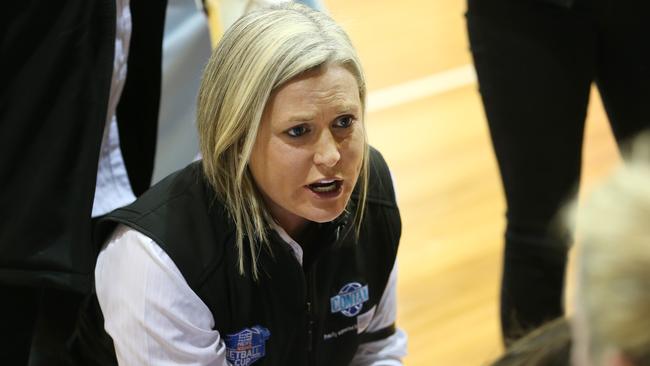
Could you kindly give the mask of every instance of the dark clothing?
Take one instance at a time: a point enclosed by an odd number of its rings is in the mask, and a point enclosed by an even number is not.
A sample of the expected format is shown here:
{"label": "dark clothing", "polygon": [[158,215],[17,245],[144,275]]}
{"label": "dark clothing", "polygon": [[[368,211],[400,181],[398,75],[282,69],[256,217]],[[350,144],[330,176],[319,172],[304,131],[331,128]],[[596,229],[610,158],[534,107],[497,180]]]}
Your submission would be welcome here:
{"label": "dark clothing", "polygon": [[481,93],[507,200],[507,223],[501,299],[501,320],[505,339],[515,338],[522,333],[562,314],[562,295],[569,236],[554,227],[553,223],[559,209],[576,193],[580,177],[584,126],[591,85],[595,82],[599,90],[616,139],[619,144],[650,125],[650,110],[647,106],[650,95],[650,24],[646,20],[650,3],[642,1],[584,0],[567,1],[554,0],[468,0],[467,26]]}
{"label": "dark clothing", "polygon": [[[82,296],[92,288],[92,274],[98,249],[92,245],[91,216],[101,142],[105,126],[113,71],[116,25],[116,0],[83,0],[47,1],[25,0],[3,3],[0,19],[0,179],[0,285],[3,307],[16,309],[11,312],[0,311],[0,324],[15,324],[15,333],[5,330],[0,337],[0,358],[3,364],[24,365],[28,356],[24,351],[32,348],[31,364],[56,365],[63,360],[45,359],[37,355],[60,354],[71,329]],[[150,185],[158,114],[162,39],[166,1],[131,0],[132,33],[126,82],[117,112],[122,150],[132,187],[137,195]]]}
{"label": "dark clothing", "polygon": [[136,197],[145,192],[151,185],[154,166],[161,87],[163,38],[167,0],[129,0],[132,19],[132,31],[127,65],[127,78],[116,112],[121,150],[127,171],[131,187]]}
{"label": "dark clothing", "polygon": [[3,360],[9,360],[10,364],[19,365],[27,365],[29,360],[29,356],[32,340],[32,330],[36,320],[38,308],[38,295],[35,289],[24,287],[4,286],[0,288],[3,299],[0,303],[0,313],[3,321],[2,326],[2,332],[0,336],[0,358]]}
{"label": "dark clothing", "polygon": [[72,361],[67,350],[67,343],[74,332],[79,308],[83,295],[74,292],[43,288],[33,288],[21,286],[4,286],[1,288],[3,299],[0,303],[0,312],[3,320],[2,327],[0,359],[3,365],[67,365]]}
{"label": "dark clothing", "polygon": [[[249,334],[266,337],[264,356],[255,365],[348,365],[355,353],[359,343],[382,339],[393,334],[394,325],[376,332],[356,332],[359,319],[378,305],[394,264],[401,231],[401,222],[388,169],[381,155],[372,149],[370,163],[370,186],[362,229],[357,241],[351,216],[346,214],[330,223],[312,225],[311,240],[305,243],[305,259],[302,268],[289,247],[275,232],[271,230],[271,250],[262,249],[258,256],[259,281],[252,278],[248,257],[244,276],[239,273],[234,224],[203,176],[200,163],[194,163],[157,184],[133,204],[109,214],[99,225],[100,237],[107,236],[118,222],[128,225],[153,239],[172,259],[189,285],[210,309],[215,321],[214,329],[218,330],[226,342],[230,362],[243,361],[249,356],[243,351],[238,355],[236,345],[228,344],[231,339],[244,339]],[[346,211],[355,213],[358,197],[355,192]]]}
{"label": "dark clothing", "polygon": [[[91,245],[91,215],[100,149],[105,124],[112,77],[115,42],[115,0],[71,0],[52,2],[27,0],[4,3],[0,24],[0,142],[3,152],[0,156],[0,204],[3,208],[0,220],[0,282],[9,285],[43,286],[86,292],[92,287],[91,275],[98,250]],[[122,151],[134,192],[140,194],[149,186],[152,172],[160,87],[162,36],[166,2],[131,0],[131,9],[133,26],[126,84],[117,112]]]}
{"label": "dark clothing", "polygon": [[3,208],[0,220],[0,282],[9,285],[49,286],[86,291],[91,287],[90,274],[93,267],[94,253],[89,242],[91,235],[90,222],[100,145],[106,118],[113,65],[115,22],[115,0],[91,1],[71,0],[62,2],[16,1],[3,4],[0,61],[0,122],[0,145],[4,151],[0,156],[0,204]]}

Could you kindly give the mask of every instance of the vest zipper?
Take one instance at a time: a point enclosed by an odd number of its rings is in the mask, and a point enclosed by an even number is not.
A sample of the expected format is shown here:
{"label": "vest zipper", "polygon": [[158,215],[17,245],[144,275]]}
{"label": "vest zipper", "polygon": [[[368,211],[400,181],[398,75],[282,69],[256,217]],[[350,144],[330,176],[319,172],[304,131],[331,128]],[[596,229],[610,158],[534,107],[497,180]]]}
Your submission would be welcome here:
{"label": "vest zipper", "polygon": [[315,289],[314,282],[315,284],[315,262],[307,275],[307,293],[308,295],[306,307],[307,317],[307,341],[308,365],[316,365],[316,359],[315,344],[317,340],[315,337],[315,327],[316,323],[315,318],[315,311],[314,307],[315,295],[314,293]]}
{"label": "vest zipper", "polygon": [[307,322],[308,320],[307,329],[307,341],[308,343],[307,348],[309,356],[311,356],[311,352],[313,351],[313,325],[314,323],[312,319],[311,306],[311,302],[307,302],[306,306],[307,312]]}

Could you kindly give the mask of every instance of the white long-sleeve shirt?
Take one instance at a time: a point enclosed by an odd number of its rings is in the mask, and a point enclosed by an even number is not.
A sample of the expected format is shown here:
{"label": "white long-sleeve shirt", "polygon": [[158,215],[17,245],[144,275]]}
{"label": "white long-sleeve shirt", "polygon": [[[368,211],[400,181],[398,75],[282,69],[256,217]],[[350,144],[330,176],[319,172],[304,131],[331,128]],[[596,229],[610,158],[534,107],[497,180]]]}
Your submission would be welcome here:
{"label": "white long-sleeve shirt", "polygon": [[[221,366],[230,365],[226,359],[226,346],[218,330],[213,329],[214,319],[210,310],[189,286],[172,260],[152,239],[137,231],[122,225],[116,229],[100,254],[95,271],[97,296],[105,319],[105,329],[113,339],[118,360],[121,365],[204,365]],[[351,365],[382,366],[402,366],[401,359],[406,353],[406,334],[398,329],[393,335],[385,339],[360,345]],[[393,268],[387,286],[366,330],[370,332],[384,328],[394,323],[396,316],[396,288],[397,270]],[[279,228],[275,228],[292,249],[298,261],[302,263],[302,248]]]}
{"label": "white long-sleeve shirt", "polygon": [[99,157],[94,199],[92,210],[92,217],[97,217],[107,213],[118,207],[126,205],[135,200],[120,147],[119,134],[116,114],[116,110],[126,81],[129,47],[132,30],[132,23],[129,0],[115,0],[116,10],[116,28],[112,79],[109,97],[108,108]]}

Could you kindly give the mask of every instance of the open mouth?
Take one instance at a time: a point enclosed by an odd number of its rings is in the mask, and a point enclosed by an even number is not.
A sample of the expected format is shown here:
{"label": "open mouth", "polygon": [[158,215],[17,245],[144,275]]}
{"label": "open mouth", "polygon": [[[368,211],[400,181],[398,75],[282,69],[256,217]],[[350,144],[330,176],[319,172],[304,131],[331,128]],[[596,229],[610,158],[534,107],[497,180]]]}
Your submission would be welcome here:
{"label": "open mouth", "polygon": [[307,187],[312,191],[317,194],[322,195],[337,194],[341,189],[343,181],[334,179],[329,179],[327,180],[322,180],[308,185]]}

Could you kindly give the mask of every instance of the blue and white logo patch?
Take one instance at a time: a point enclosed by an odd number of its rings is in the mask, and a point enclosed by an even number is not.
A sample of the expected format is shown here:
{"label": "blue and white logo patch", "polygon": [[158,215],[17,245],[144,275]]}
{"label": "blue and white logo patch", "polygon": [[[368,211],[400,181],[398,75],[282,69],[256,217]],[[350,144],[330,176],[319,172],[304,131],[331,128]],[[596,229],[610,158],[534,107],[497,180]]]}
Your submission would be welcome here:
{"label": "blue and white logo patch", "polygon": [[258,326],[244,329],[234,334],[226,335],[225,339],[226,349],[226,358],[233,366],[248,366],[265,356],[265,342],[270,338],[270,331],[264,327]]}
{"label": "blue and white logo patch", "polygon": [[339,312],[348,317],[356,316],[361,310],[363,306],[363,303],[369,300],[369,293],[368,286],[356,282],[352,282],[343,286],[337,295],[331,297],[330,301],[331,309],[331,313],[335,313]]}

